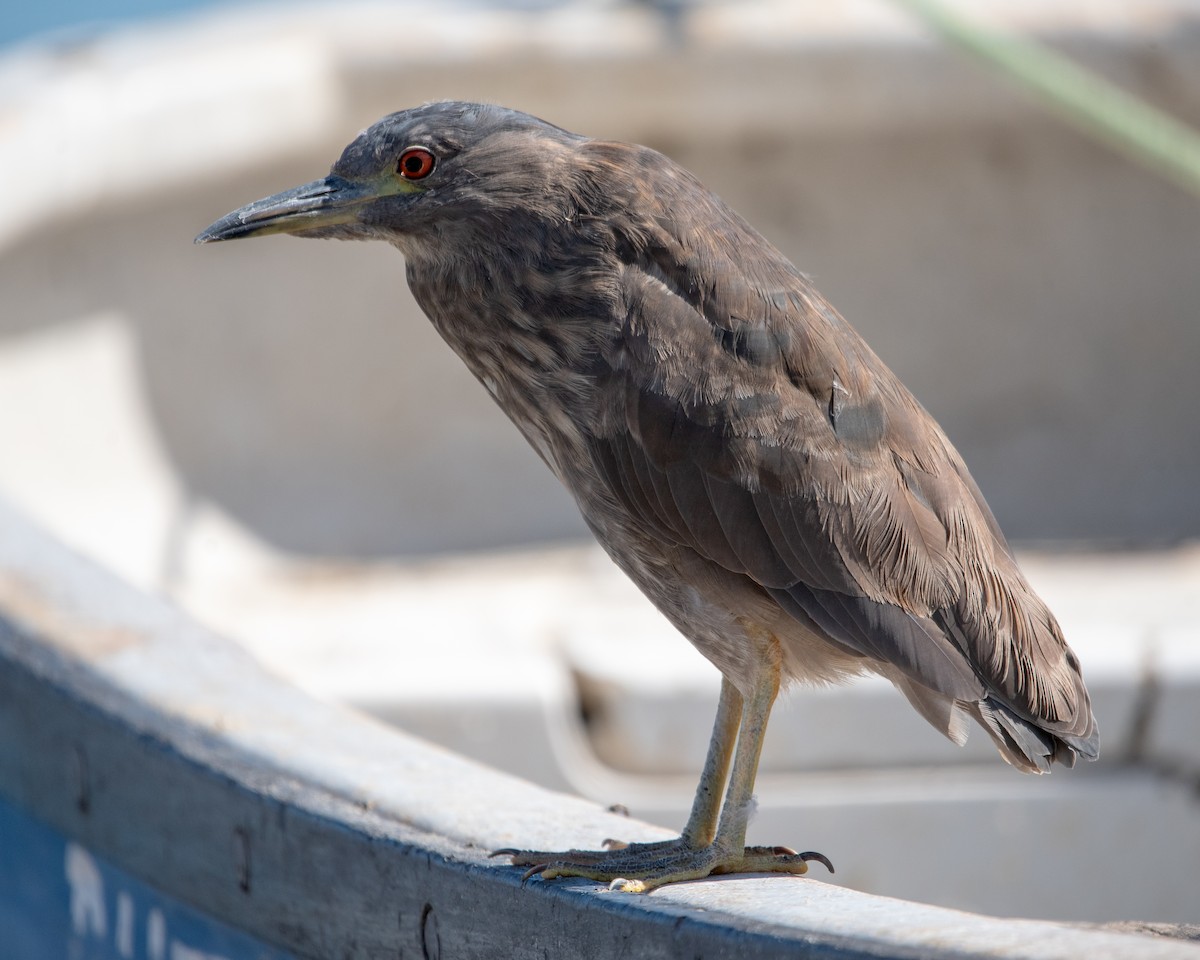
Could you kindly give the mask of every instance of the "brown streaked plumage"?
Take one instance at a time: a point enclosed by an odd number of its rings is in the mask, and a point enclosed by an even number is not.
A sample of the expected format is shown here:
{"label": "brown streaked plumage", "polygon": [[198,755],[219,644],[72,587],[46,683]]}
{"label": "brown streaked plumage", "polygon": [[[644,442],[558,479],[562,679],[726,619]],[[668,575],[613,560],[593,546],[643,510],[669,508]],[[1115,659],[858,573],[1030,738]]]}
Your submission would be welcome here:
{"label": "brown streaked plumage", "polygon": [[723,674],[721,706],[692,814],[679,841],[590,852],[505,851],[543,876],[584,875],[634,891],[710,873],[755,870],[801,873],[817,854],[744,846],[746,821],[766,718],[780,685],[795,680],[825,682],[870,670],[890,678],[928,722],[961,744],[974,717],[1009,762],[1027,772],[1097,756],[1098,735],[1079,667],[1052,614],[1031,589],[966,467],[936,423],[855,332],[787,259],[685,170],[649,148],[580,137],[518,112],[478,104],[439,103],[391,115],[358,136],[325,179],[250,205],[218,221],[196,239],[202,242],[273,232],[391,242],[405,254],[409,287],[433,324],[571,492],[591,529],[618,565]]}

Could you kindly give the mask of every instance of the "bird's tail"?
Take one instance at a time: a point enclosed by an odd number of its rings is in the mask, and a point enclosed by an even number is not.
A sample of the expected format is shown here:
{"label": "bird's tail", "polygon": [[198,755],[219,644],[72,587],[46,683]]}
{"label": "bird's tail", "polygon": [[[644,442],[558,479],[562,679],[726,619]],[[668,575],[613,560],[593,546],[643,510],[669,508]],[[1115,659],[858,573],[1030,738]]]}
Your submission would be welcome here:
{"label": "bird's tail", "polygon": [[1098,757],[1098,732],[1093,724],[1089,737],[1079,737],[1052,733],[1019,716],[1004,704],[988,696],[983,700],[967,705],[970,711],[988,733],[1006,761],[1023,772],[1049,773],[1052,763],[1056,762],[1072,768],[1079,756],[1092,761]]}

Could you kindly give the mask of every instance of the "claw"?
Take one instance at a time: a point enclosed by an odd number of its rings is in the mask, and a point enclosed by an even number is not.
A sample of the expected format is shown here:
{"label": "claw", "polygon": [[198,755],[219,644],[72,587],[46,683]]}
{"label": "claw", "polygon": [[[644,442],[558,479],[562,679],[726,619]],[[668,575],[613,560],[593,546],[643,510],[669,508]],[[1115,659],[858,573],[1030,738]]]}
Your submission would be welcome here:
{"label": "claw", "polygon": [[796,855],[806,862],[811,861],[821,862],[828,870],[831,875],[835,873],[834,868],[829,858],[819,852],[811,851],[806,851]]}

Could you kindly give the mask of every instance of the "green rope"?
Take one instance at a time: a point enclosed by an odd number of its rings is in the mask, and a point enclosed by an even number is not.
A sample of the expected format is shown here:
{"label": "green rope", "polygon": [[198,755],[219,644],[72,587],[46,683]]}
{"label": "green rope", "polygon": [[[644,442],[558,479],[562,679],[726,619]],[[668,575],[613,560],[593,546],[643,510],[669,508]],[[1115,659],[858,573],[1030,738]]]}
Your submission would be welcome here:
{"label": "green rope", "polygon": [[993,33],[961,19],[936,0],[894,0],[936,33],[980,59],[993,63],[1006,75],[1018,82],[1071,124],[1200,196],[1200,136],[1186,125],[1152,107],[1100,77],[1085,70],[1041,44],[1013,36]]}

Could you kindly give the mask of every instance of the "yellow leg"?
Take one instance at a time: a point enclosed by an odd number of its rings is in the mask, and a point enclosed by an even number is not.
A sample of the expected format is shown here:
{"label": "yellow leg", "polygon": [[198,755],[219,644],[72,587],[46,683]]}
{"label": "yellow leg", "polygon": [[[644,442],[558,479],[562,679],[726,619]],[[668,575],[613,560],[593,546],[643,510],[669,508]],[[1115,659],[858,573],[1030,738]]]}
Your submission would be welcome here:
{"label": "yellow leg", "polygon": [[[656,843],[622,844],[608,840],[605,850],[552,852],[505,850],[496,853],[511,856],[514,864],[531,867],[525,877],[539,875],[545,879],[575,876],[611,883],[612,888],[626,892],[646,892],[667,883],[700,878],[716,873],[778,872],[804,874],[809,860],[818,860],[833,869],[826,857],[813,852],[797,853],[785,847],[745,847],[745,839],[756,775],[769,714],[780,685],[777,667],[765,667],[749,698],[744,698],[728,680],[724,680],[708,754],[689,818],[680,839]],[[723,804],[718,800],[728,778]]]}
{"label": "yellow leg", "polygon": [[739,853],[745,848],[745,839],[753,797],[753,792],[769,715],[779,690],[779,678],[777,668],[769,671],[764,670],[750,698],[743,700],[741,706],[736,753],[715,839],[717,845]]}
{"label": "yellow leg", "polygon": [[708,846],[716,834],[721,806],[721,795],[725,788],[743,711],[743,698],[737,689],[728,679],[722,678],[720,697],[707,755],[688,820],[682,832],[681,840],[695,847]]}

